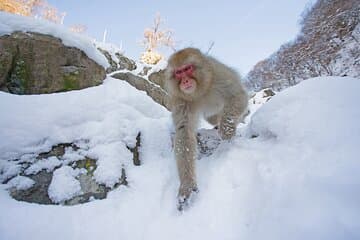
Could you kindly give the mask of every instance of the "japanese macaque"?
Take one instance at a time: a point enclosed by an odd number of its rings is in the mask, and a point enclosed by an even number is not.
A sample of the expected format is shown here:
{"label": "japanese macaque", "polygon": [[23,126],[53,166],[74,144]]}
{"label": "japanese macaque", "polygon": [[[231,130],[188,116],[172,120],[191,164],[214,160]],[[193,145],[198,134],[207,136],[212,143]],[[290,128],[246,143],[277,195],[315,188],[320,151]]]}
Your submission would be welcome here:
{"label": "japanese macaque", "polygon": [[178,207],[181,211],[188,202],[190,197],[193,193],[198,191],[196,180],[195,163],[197,156],[197,148],[196,131],[199,118],[203,116],[209,123],[217,127],[219,134],[222,139],[230,139],[235,135],[237,125],[242,120],[247,108],[248,100],[248,96],[240,81],[239,75],[233,70],[212,57],[202,54],[198,49],[192,48],[186,48],[175,53],[169,58],[167,67],[165,72],[166,76],[165,86],[171,98],[171,104],[172,116],[176,131],[174,141],[174,149],[180,181],[178,196],[179,203]]}

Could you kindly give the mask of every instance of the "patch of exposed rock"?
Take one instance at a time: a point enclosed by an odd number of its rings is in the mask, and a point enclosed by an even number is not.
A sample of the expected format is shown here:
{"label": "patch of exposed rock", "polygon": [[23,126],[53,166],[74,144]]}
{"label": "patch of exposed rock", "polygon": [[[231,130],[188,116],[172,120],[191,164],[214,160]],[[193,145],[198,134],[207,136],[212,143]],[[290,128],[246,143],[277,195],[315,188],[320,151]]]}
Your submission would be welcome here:
{"label": "patch of exposed rock", "polygon": [[[68,199],[60,203],[64,205],[74,205],[88,202],[95,199],[102,199],[106,198],[108,192],[122,185],[125,186],[128,184],[125,168],[122,169],[122,173],[117,184],[111,188],[97,182],[93,176],[97,166],[96,159],[93,159],[87,156],[71,161],[66,161],[63,157],[69,149],[73,155],[82,150],[81,148],[74,143],[66,143],[53,146],[49,152],[44,152],[39,154],[35,157],[26,160],[22,159],[16,159],[10,161],[17,162],[21,169],[17,175],[5,180],[3,183],[10,183],[14,179],[20,177],[28,178],[34,184],[24,189],[18,186],[12,186],[10,184],[9,191],[10,195],[16,200],[41,204],[58,204],[49,197],[49,188],[53,178],[53,173],[62,166],[70,166],[75,170],[79,170],[80,174],[75,178],[79,181],[81,188],[80,193],[70,199]],[[51,158],[55,158],[58,159],[59,164],[39,170],[39,168],[37,171],[35,165],[41,165],[41,162],[47,161]]]}
{"label": "patch of exposed rock", "polygon": [[119,52],[114,53],[114,55],[110,54],[108,51],[101,48],[98,48],[98,49],[106,58],[109,63],[110,66],[106,69],[106,73],[110,73],[121,70],[125,70],[132,71],[136,69],[137,67],[136,62],[126,57],[122,54]]}

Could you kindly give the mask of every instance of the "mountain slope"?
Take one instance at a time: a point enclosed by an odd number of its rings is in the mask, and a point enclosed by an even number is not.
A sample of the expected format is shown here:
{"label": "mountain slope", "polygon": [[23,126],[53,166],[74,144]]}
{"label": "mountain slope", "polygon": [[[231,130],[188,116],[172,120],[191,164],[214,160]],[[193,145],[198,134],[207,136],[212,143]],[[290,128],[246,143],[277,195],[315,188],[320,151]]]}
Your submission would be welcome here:
{"label": "mountain slope", "polygon": [[304,12],[301,21],[301,31],[293,41],[283,44],[280,49],[267,58],[256,64],[246,77],[248,81],[247,84],[249,88],[257,90],[268,88],[279,91],[309,78],[320,76],[349,76],[359,78],[360,74],[360,6],[358,0],[317,0],[312,6]]}

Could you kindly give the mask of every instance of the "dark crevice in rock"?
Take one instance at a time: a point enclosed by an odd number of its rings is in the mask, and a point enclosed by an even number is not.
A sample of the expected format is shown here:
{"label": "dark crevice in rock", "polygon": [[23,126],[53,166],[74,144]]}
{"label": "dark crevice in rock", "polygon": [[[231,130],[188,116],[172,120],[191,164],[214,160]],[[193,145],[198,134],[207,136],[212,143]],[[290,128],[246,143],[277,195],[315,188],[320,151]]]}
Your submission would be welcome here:
{"label": "dark crevice in rock", "polygon": [[19,56],[19,51],[20,51],[18,46],[16,46],[16,50],[14,54],[11,62],[11,66],[9,70],[6,78],[6,82],[5,84],[8,91],[8,92],[17,94],[17,91],[13,91],[16,90],[14,89],[20,86],[16,86],[14,82],[12,81],[13,75],[15,72],[16,64],[18,60]]}
{"label": "dark crevice in rock", "polygon": [[120,186],[121,185],[128,186],[128,183],[125,169],[123,168],[122,167],[121,176],[119,182],[115,184],[114,188],[116,188]]}
{"label": "dark crevice in rock", "polygon": [[139,132],[136,138],[136,143],[134,147],[127,146],[127,147],[133,154],[133,164],[136,166],[140,166],[141,164],[140,158],[139,149],[141,145],[141,132]]}
{"label": "dark crevice in rock", "polygon": [[65,150],[67,147],[71,147],[74,151],[76,151],[80,148],[78,146],[73,143],[63,143],[53,146],[51,150],[47,152],[41,153],[38,155],[37,159],[41,159],[46,158],[53,156],[60,157],[58,156],[62,156],[65,154]]}

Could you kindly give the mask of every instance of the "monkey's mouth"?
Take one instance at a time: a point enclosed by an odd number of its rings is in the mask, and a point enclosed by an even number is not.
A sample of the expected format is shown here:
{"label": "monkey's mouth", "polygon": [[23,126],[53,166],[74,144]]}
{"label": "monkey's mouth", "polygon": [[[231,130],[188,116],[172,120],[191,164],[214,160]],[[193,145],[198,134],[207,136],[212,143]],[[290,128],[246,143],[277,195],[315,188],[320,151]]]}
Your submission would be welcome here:
{"label": "monkey's mouth", "polygon": [[195,86],[191,85],[189,86],[187,86],[182,89],[182,91],[186,94],[192,94],[195,90]]}
{"label": "monkey's mouth", "polygon": [[180,87],[181,91],[182,91],[187,94],[190,94],[194,92],[196,87],[196,85],[194,81],[194,80],[188,78],[184,78],[180,83]]}
{"label": "monkey's mouth", "polygon": [[185,86],[184,89],[187,89],[185,90],[193,88],[193,85],[187,85],[189,86]]}

